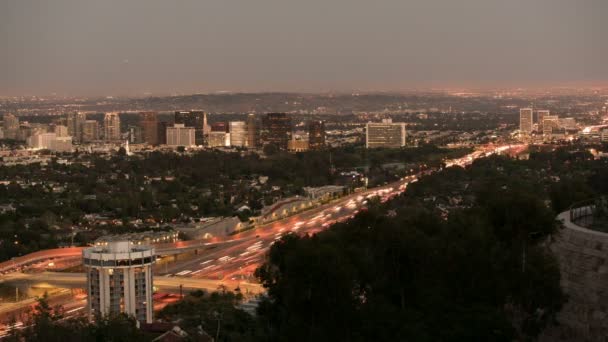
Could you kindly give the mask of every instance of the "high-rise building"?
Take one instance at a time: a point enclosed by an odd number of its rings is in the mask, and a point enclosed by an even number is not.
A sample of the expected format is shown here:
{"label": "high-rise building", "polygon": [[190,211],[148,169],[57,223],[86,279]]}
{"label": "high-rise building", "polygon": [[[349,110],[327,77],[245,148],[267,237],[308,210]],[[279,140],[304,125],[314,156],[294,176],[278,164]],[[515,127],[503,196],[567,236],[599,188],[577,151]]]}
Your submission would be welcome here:
{"label": "high-rise building", "polygon": [[18,139],[19,133],[20,124],[19,120],[15,115],[11,114],[4,114],[3,118],[4,138],[9,139]]}
{"label": "high-rise building", "polygon": [[325,129],[323,121],[310,121],[309,124],[309,148],[312,150],[316,150],[324,148],[325,144]]}
{"label": "high-rise building", "polygon": [[247,146],[248,139],[246,123],[243,121],[230,121],[229,124],[230,142],[230,146],[243,147]]}
{"label": "high-rise building", "polygon": [[207,146],[210,147],[225,147],[230,145],[230,133],[228,133],[220,131],[211,131],[208,135],[208,142]]}
{"label": "high-rise building", "polygon": [[191,127],[187,127],[183,124],[179,124],[175,123],[172,127],[167,127],[166,135],[167,145],[172,146],[180,146],[189,147],[195,145],[195,128]]}
{"label": "high-rise building", "polygon": [[67,118],[68,135],[72,137],[74,142],[83,142],[83,127],[86,120],[86,113],[68,113]]}
{"label": "high-rise building", "polygon": [[380,123],[367,123],[366,128],[366,148],[375,148],[379,147],[392,148],[399,148],[405,146],[406,134],[405,123],[393,123],[391,119],[385,119]]}
{"label": "high-rise building", "polygon": [[163,145],[167,144],[166,133],[168,127],[170,127],[168,122],[164,121],[159,121],[157,125],[157,131],[158,143],[159,145]]}
{"label": "high-rise building", "polygon": [[249,114],[247,118],[247,146],[250,148],[256,148],[258,145],[258,139],[259,141],[257,122],[256,118],[254,114]]}
{"label": "high-rise building", "polygon": [[550,111],[548,110],[537,110],[537,120],[538,130],[539,132],[543,132],[543,121],[545,116],[549,116],[550,115]]}
{"label": "high-rise building", "polygon": [[291,118],[286,115],[286,113],[268,113],[264,119],[264,143],[274,145],[280,149],[286,150],[288,146],[288,142],[291,138],[291,133],[292,129],[291,124]]}
{"label": "high-rise building", "polygon": [[99,123],[95,120],[85,120],[84,124],[82,126],[82,135],[81,133],[82,138],[82,142],[91,142],[99,140]]}
{"label": "high-rise building", "polygon": [[106,113],[104,117],[104,139],[107,141],[117,141],[121,139],[120,128],[120,118],[118,113]]}
{"label": "high-rise building", "polygon": [[87,280],[88,310],[90,319],[95,317],[123,313],[134,317],[141,322],[151,323],[153,318],[153,273],[152,266],[155,261],[155,255],[154,248],[149,246],[134,246],[130,241],[113,241],[104,246],[89,247],[83,250],[83,264],[85,268]]}
{"label": "high-rise building", "polygon": [[206,113],[203,111],[176,111],[174,119],[175,124],[182,124],[186,127],[191,127],[195,129],[195,144],[201,146],[204,144],[205,127],[207,119],[206,118]]}
{"label": "high-rise building", "polygon": [[140,115],[140,125],[142,129],[142,136],[143,142],[147,143],[151,145],[158,145],[159,141],[158,116],[156,112],[141,112]]}
{"label": "high-rise building", "polygon": [[68,137],[69,135],[67,126],[60,125],[56,125],[54,128],[54,132],[57,136],[58,137]]}
{"label": "high-rise building", "polygon": [[533,109],[531,108],[521,108],[520,111],[520,133],[525,134],[529,134],[532,132],[533,128]]}
{"label": "high-rise building", "polygon": [[56,139],[56,137],[57,137],[55,133],[37,133],[39,134],[34,134],[28,138],[26,142],[27,142],[28,147],[38,149],[49,149],[51,146],[52,141]]}
{"label": "high-rise building", "polygon": [[545,115],[543,118],[543,125],[542,123],[543,131],[543,135],[545,139],[551,139],[551,137],[552,133],[560,127],[559,124],[559,120],[558,116],[554,115]]}
{"label": "high-rise building", "polygon": [[143,129],[139,126],[130,125],[127,130],[128,132],[128,140],[130,144],[140,144],[144,142],[143,135]]}

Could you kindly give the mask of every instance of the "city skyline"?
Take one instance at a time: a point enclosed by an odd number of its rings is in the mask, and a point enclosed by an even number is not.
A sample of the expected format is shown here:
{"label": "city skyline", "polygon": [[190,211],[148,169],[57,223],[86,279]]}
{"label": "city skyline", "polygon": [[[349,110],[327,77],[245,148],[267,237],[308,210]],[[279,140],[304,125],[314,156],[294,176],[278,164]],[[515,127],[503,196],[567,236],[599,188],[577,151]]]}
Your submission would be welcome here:
{"label": "city skyline", "polygon": [[608,30],[608,23],[601,16],[608,11],[608,3],[592,0],[577,2],[543,0],[532,3],[521,0],[489,4],[485,1],[469,0],[460,3],[411,1],[405,3],[387,0],[377,4],[337,1],[328,3],[312,2],[290,5],[275,1],[254,4],[181,2],[179,6],[156,1],[136,2],[126,4],[109,1],[96,3],[57,1],[52,3],[8,1],[0,5],[0,38],[5,52],[0,68],[0,96],[43,95],[105,96],[188,93],[280,91],[301,92],[354,91],[401,91],[414,88],[579,85],[605,85],[608,78],[608,67],[601,61],[608,51],[600,35]]}

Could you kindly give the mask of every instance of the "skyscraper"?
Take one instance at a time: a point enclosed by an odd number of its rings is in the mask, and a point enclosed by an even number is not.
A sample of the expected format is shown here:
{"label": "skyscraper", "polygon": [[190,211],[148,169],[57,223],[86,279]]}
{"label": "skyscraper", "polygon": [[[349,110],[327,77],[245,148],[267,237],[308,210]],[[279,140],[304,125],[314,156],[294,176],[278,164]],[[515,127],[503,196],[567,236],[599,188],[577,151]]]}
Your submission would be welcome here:
{"label": "skyscraper", "polygon": [[543,121],[542,125],[543,129],[543,133],[544,139],[551,139],[552,133],[560,127],[559,120],[558,116],[554,115],[547,115],[543,117]]}
{"label": "skyscraper", "polygon": [[206,113],[203,111],[176,111],[174,119],[175,124],[182,124],[186,127],[191,127],[195,129],[195,144],[201,146],[204,144],[204,140],[206,121]]}
{"label": "skyscraper", "polygon": [[143,137],[143,130],[140,126],[130,125],[127,130],[128,132],[128,140],[130,144],[140,144],[144,142]]}
{"label": "skyscraper", "polygon": [[158,117],[156,112],[141,112],[140,115],[140,125],[142,129],[142,138],[144,142],[153,145],[159,145],[159,140],[158,131],[159,133],[158,124]]}
{"label": "skyscraper", "polygon": [[280,149],[286,150],[288,146],[288,142],[291,137],[291,118],[286,115],[286,113],[268,113],[264,120],[264,143],[274,145]]}
{"label": "skyscraper", "polygon": [[74,142],[83,142],[83,126],[86,120],[86,113],[81,113],[68,113],[67,118],[68,135],[72,137]]}
{"label": "skyscraper", "polygon": [[230,146],[243,147],[247,145],[248,137],[247,133],[246,124],[244,121],[233,121],[229,122]]}
{"label": "skyscraper", "polygon": [[57,137],[65,137],[69,136],[68,129],[66,126],[60,125],[56,125],[54,128],[54,133],[56,133]]}
{"label": "skyscraper", "polygon": [[543,132],[543,123],[544,117],[551,115],[549,110],[537,110],[537,120],[538,130],[539,132]]}
{"label": "skyscraper", "polygon": [[95,120],[86,120],[82,126],[82,130],[81,139],[82,142],[92,142],[98,140],[99,140],[99,125],[97,121]]}
{"label": "skyscraper", "polygon": [[406,131],[405,127],[405,123],[393,123],[391,119],[386,119],[381,123],[367,123],[366,128],[366,148],[375,148],[379,147],[392,148],[399,148],[405,146]]}
{"label": "skyscraper", "polygon": [[309,149],[316,150],[324,148],[325,144],[325,129],[323,121],[310,121],[309,124]]}
{"label": "skyscraper", "polygon": [[247,118],[247,146],[250,148],[256,148],[258,145],[258,139],[259,141],[258,133],[258,129],[255,115],[253,114],[249,114]]}
{"label": "skyscraper", "polygon": [[85,268],[87,280],[88,306],[90,319],[97,316],[106,316],[112,314],[124,313],[134,317],[141,322],[151,323],[153,318],[153,281],[152,266],[155,261],[155,255],[154,248],[147,246],[134,246],[128,241],[114,241],[105,246],[90,247],[83,250],[83,264]]}
{"label": "skyscraper", "polygon": [[118,113],[106,113],[104,117],[104,139],[107,141],[117,141],[121,139],[120,128],[120,119]]}
{"label": "skyscraper", "polygon": [[533,124],[533,109],[531,108],[521,108],[520,111],[520,132],[524,134],[529,134],[532,132]]}
{"label": "skyscraper", "polygon": [[5,114],[3,118],[4,138],[9,139],[18,139],[20,125],[19,120],[15,115],[11,114]]}
{"label": "skyscraper", "polygon": [[166,134],[167,128],[168,128],[170,124],[168,122],[164,121],[159,121],[157,124],[157,130],[158,144],[161,145],[167,144]]}
{"label": "skyscraper", "polygon": [[182,146],[189,147],[195,145],[195,129],[192,127],[187,127],[183,124],[179,124],[175,123],[172,127],[167,127],[166,135],[167,145],[172,146]]}

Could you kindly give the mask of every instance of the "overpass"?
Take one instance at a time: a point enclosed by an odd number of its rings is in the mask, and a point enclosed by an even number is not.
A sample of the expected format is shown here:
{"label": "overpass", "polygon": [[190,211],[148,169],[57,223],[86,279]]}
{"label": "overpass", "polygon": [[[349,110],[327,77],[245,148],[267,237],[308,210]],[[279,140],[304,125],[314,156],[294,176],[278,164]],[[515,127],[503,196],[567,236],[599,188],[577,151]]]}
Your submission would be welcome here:
{"label": "overpass", "polygon": [[[82,256],[82,250],[87,247],[69,247],[65,248],[61,248],[49,249],[35,252],[19,257],[14,258],[0,263],[0,273],[4,273],[16,269],[38,262],[51,259],[78,257]],[[193,240],[191,241],[180,241],[173,243],[169,243],[153,245],[157,255],[163,256],[179,254],[195,250],[201,250],[211,248],[220,244],[227,244],[236,240],[226,241],[209,242],[209,240]]]}
{"label": "overpass", "polygon": [[[155,287],[165,291],[178,291],[181,285],[183,290],[189,291],[194,290],[216,291],[221,286],[226,286],[229,290],[239,287],[243,293],[250,293],[255,294],[264,292],[264,288],[259,284],[244,282],[204,279],[181,277],[154,277],[153,283]],[[0,283],[7,284],[12,284],[27,283],[30,287],[45,288],[86,288],[86,275],[82,273],[45,272],[28,274],[19,272],[15,272],[3,276],[0,280]]]}

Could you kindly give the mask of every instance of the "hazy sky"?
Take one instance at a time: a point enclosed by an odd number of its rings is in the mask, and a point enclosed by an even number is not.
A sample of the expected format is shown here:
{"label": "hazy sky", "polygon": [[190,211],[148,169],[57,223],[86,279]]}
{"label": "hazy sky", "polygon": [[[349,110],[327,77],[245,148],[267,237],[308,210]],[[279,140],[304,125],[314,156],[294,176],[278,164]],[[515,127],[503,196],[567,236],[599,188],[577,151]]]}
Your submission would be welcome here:
{"label": "hazy sky", "polygon": [[72,0],[0,0],[0,95],[51,94],[118,95],[125,94],[228,91],[300,91],[401,90],[414,87],[441,86],[543,85],[585,82],[604,83],[608,80],[608,0],[240,0]]}

